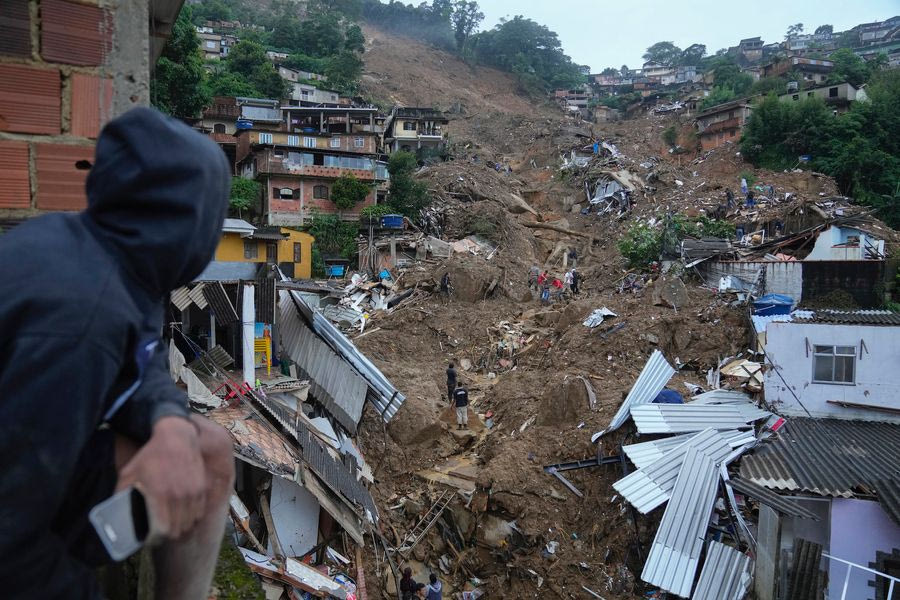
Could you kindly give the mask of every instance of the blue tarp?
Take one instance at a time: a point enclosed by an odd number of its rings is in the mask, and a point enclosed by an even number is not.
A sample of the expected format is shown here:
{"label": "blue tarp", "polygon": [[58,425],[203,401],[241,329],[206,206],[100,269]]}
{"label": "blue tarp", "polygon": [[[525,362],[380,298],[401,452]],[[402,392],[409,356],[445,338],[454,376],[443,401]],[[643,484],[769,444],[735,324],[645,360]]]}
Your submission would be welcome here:
{"label": "blue tarp", "polygon": [[684,404],[684,399],[677,391],[669,389],[662,389],[653,401],[653,403],[668,404]]}
{"label": "blue tarp", "polygon": [[754,314],[763,316],[768,315],[784,314],[789,315],[794,302],[792,298],[788,296],[779,294],[768,294],[753,302]]}

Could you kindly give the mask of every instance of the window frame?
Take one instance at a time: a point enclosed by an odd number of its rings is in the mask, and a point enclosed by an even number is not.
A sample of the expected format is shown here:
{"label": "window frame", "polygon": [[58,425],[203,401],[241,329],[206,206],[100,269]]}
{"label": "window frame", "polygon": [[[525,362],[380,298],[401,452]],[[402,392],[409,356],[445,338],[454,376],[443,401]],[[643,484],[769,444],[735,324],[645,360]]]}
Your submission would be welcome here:
{"label": "window frame", "polygon": [[249,260],[258,259],[258,242],[255,240],[244,240],[243,244],[244,246],[244,259]]}
{"label": "window frame", "polygon": [[[812,371],[811,382],[815,384],[828,385],[833,385],[856,386],[856,365],[857,359],[856,346],[832,344],[813,344],[812,351]],[[830,359],[831,363],[831,380],[817,379],[817,367],[820,359]],[[846,375],[846,363],[849,362],[850,368],[850,380],[837,380],[838,358],[842,358],[843,370]]]}
{"label": "window frame", "polygon": [[293,242],[293,263],[302,263],[302,242]]}
{"label": "window frame", "polygon": [[361,136],[359,136],[354,138],[354,148],[365,148],[365,138]]}
{"label": "window frame", "polygon": [[[277,187],[273,188],[279,193],[277,199],[282,200],[294,200],[294,191],[292,188],[282,187]],[[285,192],[289,193],[285,196]]]}
{"label": "window frame", "polygon": [[303,136],[302,143],[303,147],[308,148],[317,148],[317,142],[316,137],[310,136]]}
{"label": "window frame", "polygon": [[213,126],[213,132],[216,133],[223,134],[227,133],[227,129],[225,124],[221,123],[215,123]]}
{"label": "window frame", "polygon": [[[318,184],[313,187],[313,199],[330,200],[330,189],[328,185],[322,184]],[[325,190],[323,196],[321,190]]]}
{"label": "window frame", "polygon": [[299,147],[300,145],[300,136],[296,135],[288,135],[287,138],[287,144],[288,146]]}
{"label": "window frame", "polygon": [[260,132],[258,135],[258,144],[273,144],[273,137],[272,133],[266,132]]}
{"label": "window frame", "polygon": [[417,131],[417,123],[414,121],[404,121],[403,124],[403,131]]}
{"label": "window frame", "polygon": [[340,149],[342,145],[342,140],[340,136],[331,136],[329,143],[329,147],[333,149]]}

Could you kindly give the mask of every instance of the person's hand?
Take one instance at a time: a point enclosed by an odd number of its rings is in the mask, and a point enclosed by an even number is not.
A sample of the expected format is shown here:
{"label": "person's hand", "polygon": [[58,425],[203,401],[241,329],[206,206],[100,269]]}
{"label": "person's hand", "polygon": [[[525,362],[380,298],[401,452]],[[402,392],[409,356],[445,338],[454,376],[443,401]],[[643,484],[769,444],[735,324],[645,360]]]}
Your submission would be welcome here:
{"label": "person's hand", "polygon": [[165,538],[176,539],[192,529],[203,515],[205,510],[207,486],[197,427],[188,419],[173,416],[160,418],[154,426],[151,438],[120,471],[117,491],[133,484],[145,497],[150,519],[156,531]]}

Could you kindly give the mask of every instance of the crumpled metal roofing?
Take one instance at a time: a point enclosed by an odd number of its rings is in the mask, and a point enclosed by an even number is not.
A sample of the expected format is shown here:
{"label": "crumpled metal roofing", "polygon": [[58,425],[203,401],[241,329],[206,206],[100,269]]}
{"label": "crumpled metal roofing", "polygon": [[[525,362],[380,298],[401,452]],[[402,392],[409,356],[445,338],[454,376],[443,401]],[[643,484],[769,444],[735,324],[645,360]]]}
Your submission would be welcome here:
{"label": "crumpled metal roofing", "polygon": [[689,403],[698,405],[705,404],[728,404],[751,403],[753,402],[750,396],[743,392],[737,390],[719,389],[715,389],[710,391],[699,394],[692,397]]}
{"label": "crumpled metal roofing", "polygon": [[691,446],[685,455],[672,495],[659,526],[641,575],[642,580],[670,592],[686,598],[690,597],[706,530],[708,525],[716,495],[718,483],[718,473],[713,459]]}
{"label": "crumpled metal roofing", "polygon": [[725,544],[715,541],[710,541],[707,546],[707,550],[703,568],[696,588],[691,600],[743,600],[751,582],[752,576],[752,561],[750,557]]}
{"label": "crumpled metal roofing", "polygon": [[878,500],[882,507],[895,523],[900,524],[900,477],[896,477],[892,479],[880,479],[875,481],[874,484]]}
{"label": "crumpled metal roofing", "polygon": [[278,329],[282,346],[303,374],[303,378],[308,378],[311,383],[310,392],[316,400],[323,404],[332,416],[352,434],[356,434],[357,426],[362,415],[368,387],[365,380],[342,358],[335,353],[301,318],[292,299],[285,290],[280,293]]}
{"label": "crumpled metal roofing", "polygon": [[620,427],[629,418],[631,407],[651,402],[665,386],[676,371],[666,360],[663,354],[658,350],[654,350],[622,404],[612,419],[607,428],[594,434],[591,439],[594,443],[603,435]]}
{"label": "crumpled metal roofing", "polygon": [[859,310],[851,311],[829,310],[814,310],[810,316],[801,316],[795,313],[792,321],[800,323],[806,322],[840,324],[855,324],[900,326],[900,313],[886,310]]}
{"label": "crumpled metal roofing", "polygon": [[692,449],[708,457],[717,465],[730,454],[731,448],[727,441],[713,429],[708,429],[695,435],[645,468],[640,469],[615,482],[612,486],[641,513],[645,514],[669,500],[687,453]]}
{"label": "crumpled metal roofing", "polygon": [[183,311],[191,305],[192,299],[190,296],[190,289],[184,286],[172,291],[170,295],[170,301],[179,311]]}
{"label": "crumpled metal roofing", "polygon": [[202,273],[195,278],[194,281],[214,281],[227,282],[250,281],[255,280],[261,263],[218,261],[212,261],[207,266]]}
{"label": "crumpled metal roofing", "polygon": [[827,496],[851,497],[858,491],[871,491],[877,480],[900,478],[900,424],[832,419],[796,418],[790,420],[779,430],[777,435],[759,445],[754,452],[741,459],[740,472],[742,478],[772,489],[811,492]]}
{"label": "crumpled metal roofing", "polygon": [[[695,436],[695,433],[687,433],[666,438],[622,446],[623,450],[634,465],[640,469],[648,466],[668,452],[676,448]],[[729,444],[733,449],[753,442],[756,438],[752,430],[723,430],[718,432]]]}
{"label": "crumpled metal roofing", "polygon": [[753,498],[783,514],[803,518],[814,520],[820,520],[819,517],[796,502],[789,498],[781,496],[773,491],[758,485],[750,481],[735,477],[726,480],[726,484],[731,486],[737,492]]}
{"label": "crumpled metal roofing", "polygon": [[709,428],[716,429],[738,429],[747,427],[750,422],[768,417],[771,413],[759,409],[754,406],[742,407],[731,405],[704,405],[647,404],[632,407],[631,414],[640,434],[658,433],[676,433],[698,431]]}

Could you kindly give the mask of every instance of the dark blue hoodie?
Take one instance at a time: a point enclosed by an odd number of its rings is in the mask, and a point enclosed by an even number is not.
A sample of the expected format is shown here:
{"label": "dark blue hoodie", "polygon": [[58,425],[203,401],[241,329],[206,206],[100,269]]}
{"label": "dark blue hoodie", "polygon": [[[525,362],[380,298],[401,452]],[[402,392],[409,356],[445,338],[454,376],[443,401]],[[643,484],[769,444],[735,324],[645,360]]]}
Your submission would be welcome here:
{"label": "dark blue hoodie", "polygon": [[197,276],[213,256],[227,207],[230,180],[225,156],[213,142],[182,124],[151,109],[137,108],[107,124],[98,140],[95,162],[87,181],[88,208],[81,213],[51,214],[33,219],[0,236],[0,446],[0,594],[5,598],[94,598],[97,594],[90,570],[69,555],[64,543],[49,527],[71,485],[78,456],[102,422],[141,443],[148,439],[155,421],[165,415],[187,415],[186,398],[168,375],[165,346],[160,342],[167,294]]}

